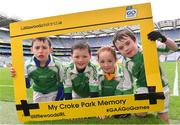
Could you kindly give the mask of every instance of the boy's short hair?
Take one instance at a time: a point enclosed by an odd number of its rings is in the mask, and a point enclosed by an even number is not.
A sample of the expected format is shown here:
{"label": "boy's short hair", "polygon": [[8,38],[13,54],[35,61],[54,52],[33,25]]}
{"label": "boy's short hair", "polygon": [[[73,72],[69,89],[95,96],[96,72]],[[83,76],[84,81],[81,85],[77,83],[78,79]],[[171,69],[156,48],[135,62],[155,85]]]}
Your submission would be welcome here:
{"label": "boy's short hair", "polygon": [[119,40],[124,39],[124,37],[129,37],[134,41],[136,41],[136,38],[134,33],[132,33],[134,32],[128,29],[123,29],[118,31],[117,31],[114,36],[113,40],[113,44],[116,49],[118,50],[115,45],[116,41],[118,40],[121,41]]}
{"label": "boy's short hair", "polygon": [[91,54],[91,50],[89,44],[87,42],[81,41],[79,42],[75,42],[75,44],[73,44],[72,48],[71,46],[71,54],[73,54],[73,51],[76,49],[88,49],[89,54]]}
{"label": "boy's short hair", "polygon": [[39,41],[43,42],[47,41],[49,45],[50,48],[51,46],[51,42],[52,42],[49,38],[45,37],[41,37],[33,39],[32,40],[32,45],[31,45],[32,47],[35,41]]}

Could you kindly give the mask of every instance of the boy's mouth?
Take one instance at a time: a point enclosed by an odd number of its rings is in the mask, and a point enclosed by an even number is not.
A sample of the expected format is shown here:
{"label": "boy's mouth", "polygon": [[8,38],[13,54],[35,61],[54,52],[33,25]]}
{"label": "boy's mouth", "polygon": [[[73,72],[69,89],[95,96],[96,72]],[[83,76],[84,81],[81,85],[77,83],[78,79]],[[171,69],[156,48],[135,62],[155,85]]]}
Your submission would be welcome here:
{"label": "boy's mouth", "polygon": [[41,58],[44,58],[44,55],[40,55],[37,57]]}
{"label": "boy's mouth", "polygon": [[131,54],[132,51],[128,51],[126,54],[128,55]]}
{"label": "boy's mouth", "polygon": [[108,70],[112,69],[110,68],[112,67],[106,67],[103,69]]}
{"label": "boy's mouth", "polygon": [[85,64],[83,63],[78,63],[79,66],[83,66]]}
{"label": "boy's mouth", "polygon": [[80,67],[85,67],[86,64],[84,63],[78,63],[76,64]]}

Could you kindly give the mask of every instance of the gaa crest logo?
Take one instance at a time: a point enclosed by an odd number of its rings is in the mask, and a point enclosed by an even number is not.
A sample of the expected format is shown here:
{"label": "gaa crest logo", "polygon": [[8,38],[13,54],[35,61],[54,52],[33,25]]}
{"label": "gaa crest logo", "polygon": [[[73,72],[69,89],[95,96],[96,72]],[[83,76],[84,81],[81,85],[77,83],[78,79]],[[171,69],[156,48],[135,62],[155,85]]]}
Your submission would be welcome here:
{"label": "gaa crest logo", "polygon": [[131,7],[133,6],[128,6],[126,9],[126,18],[135,18],[137,14],[137,10],[133,8]]}

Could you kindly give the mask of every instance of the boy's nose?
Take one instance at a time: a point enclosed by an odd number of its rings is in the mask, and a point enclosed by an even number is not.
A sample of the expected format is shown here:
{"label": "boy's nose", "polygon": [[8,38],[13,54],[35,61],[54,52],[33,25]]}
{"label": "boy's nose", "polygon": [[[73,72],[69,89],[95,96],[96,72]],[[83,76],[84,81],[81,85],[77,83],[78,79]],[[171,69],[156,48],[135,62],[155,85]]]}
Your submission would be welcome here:
{"label": "boy's nose", "polygon": [[109,64],[105,63],[103,64],[106,66]]}
{"label": "boy's nose", "polygon": [[110,65],[107,63],[104,64],[105,68],[106,67]]}
{"label": "boy's nose", "polygon": [[40,47],[39,52],[42,52],[44,50],[41,48]]}
{"label": "boy's nose", "polygon": [[124,50],[127,51],[128,49],[127,45],[126,47],[125,45]]}
{"label": "boy's nose", "polygon": [[79,58],[78,62],[79,60],[80,62],[83,61],[83,58]]}

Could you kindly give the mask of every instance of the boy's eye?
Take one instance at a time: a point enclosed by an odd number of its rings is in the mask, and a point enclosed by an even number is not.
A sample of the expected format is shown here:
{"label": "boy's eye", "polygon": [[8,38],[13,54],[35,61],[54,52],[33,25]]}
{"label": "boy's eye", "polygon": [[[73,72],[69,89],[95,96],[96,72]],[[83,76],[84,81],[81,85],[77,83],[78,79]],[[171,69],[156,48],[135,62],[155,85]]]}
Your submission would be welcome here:
{"label": "boy's eye", "polygon": [[35,47],[36,51],[37,50],[41,48],[38,46]]}
{"label": "boy's eye", "polygon": [[123,46],[121,46],[117,49],[122,50],[123,48]]}
{"label": "boy's eye", "polygon": [[111,63],[112,61],[113,60],[109,60],[107,61]]}
{"label": "boy's eye", "polygon": [[79,56],[74,56],[74,58],[79,58]]}
{"label": "boy's eye", "polygon": [[101,60],[100,63],[104,63],[104,60]]}
{"label": "boy's eye", "polygon": [[47,47],[45,46],[43,46],[43,49],[47,49]]}
{"label": "boy's eye", "polygon": [[130,44],[130,43],[129,41],[124,44],[128,45]]}
{"label": "boy's eye", "polygon": [[83,56],[83,58],[87,58],[87,56]]}

